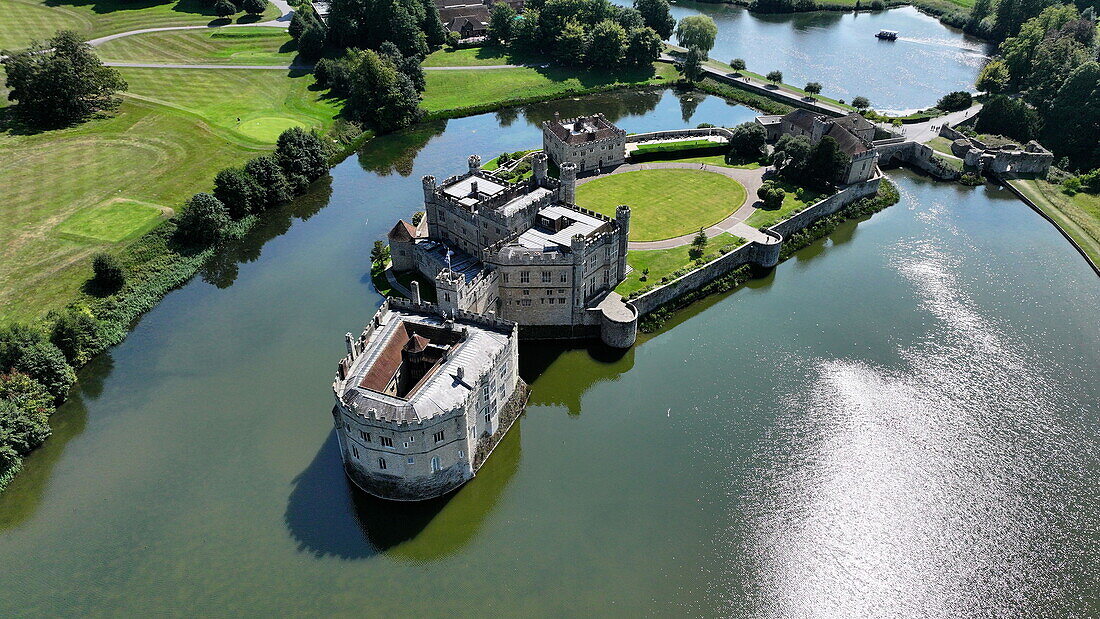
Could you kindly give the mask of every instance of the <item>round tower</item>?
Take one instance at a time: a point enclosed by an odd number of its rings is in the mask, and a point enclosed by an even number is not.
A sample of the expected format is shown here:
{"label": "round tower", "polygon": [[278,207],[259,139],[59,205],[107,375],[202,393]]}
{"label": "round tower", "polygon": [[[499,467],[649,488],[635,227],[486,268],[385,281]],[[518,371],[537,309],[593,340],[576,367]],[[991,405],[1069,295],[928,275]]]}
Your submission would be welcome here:
{"label": "round tower", "polygon": [[436,178],[432,175],[426,175],[422,177],[422,184],[424,193],[425,203],[430,202],[433,198],[436,187]]}
{"label": "round tower", "polygon": [[468,163],[469,173],[471,174],[475,173],[479,171],[481,167],[481,159],[479,155],[474,154],[468,157]]}
{"label": "round tower", "polygon": [[622,281],[626,276],[626,260],[628,249],[628,241],[629,237],[631,209],[626,205],[619,205],[616,209],[616,220],[619,226],[618,249],[618,266],[617,273],[618,281]]}
{"label": "round tower", "polygon": [[575,203],[577,168],[576,164],[572,162],[565,162],[560,165],[560,176],[561,184],[559,196],[560,201],[571,205]]}
{"label": "round tower", "polygon": [[534,182],[538,185],[544,185],[548,175],[548,160],[545,151],[536,152],[532,157],[532,166]]}

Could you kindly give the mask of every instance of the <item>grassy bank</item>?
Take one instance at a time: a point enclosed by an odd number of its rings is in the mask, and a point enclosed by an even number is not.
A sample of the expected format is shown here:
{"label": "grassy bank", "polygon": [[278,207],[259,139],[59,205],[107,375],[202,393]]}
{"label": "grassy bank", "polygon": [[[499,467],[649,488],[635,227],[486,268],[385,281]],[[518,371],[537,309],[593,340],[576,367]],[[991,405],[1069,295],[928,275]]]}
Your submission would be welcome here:
{"label": "grassy bank", "polygon": [[1073,196],[1067,195],[1061,191],[1061,187],[1043,180],[1029,180],[1020,179],[1008,181],[1036,205],[1082,248],[1094,264],[1100,265],[1100,196],[1084,193],[1078,193]]}
{"label": "grassy bank", "polygon": [[291,65],[297,57],[297,45],[284,28],[266,27],[249,27],[157,32],[140,34],[112,40],[104,43],[96,49],[101,59],[111,62],[185,64]]}
{"label": "grassy bank", "polygon": [[[627,262],[634,269],[614,290],[625,297],[638,290],[662,282],[662,279],[671,279],[674,273],[682,270],[694,268],[697,264],[688,254],[693,247],[687,245],[664,250],[628,251]],[[706,255],[717,254],[722,249],[732,249],[744,243],[745,240],[728,233],[723,233],[709,239],[707,245],[703,250]]]}
{"label": "grassy bank", "polygon": [[784,201],[778,209],[770,210],[759,208],[744,222],[749,225],[758,228],[771,226],[778,222],[788,218],[819,201],[822,197],[820,193],[807,189],[795,186],[785,181],[773,181],[785,192]]}

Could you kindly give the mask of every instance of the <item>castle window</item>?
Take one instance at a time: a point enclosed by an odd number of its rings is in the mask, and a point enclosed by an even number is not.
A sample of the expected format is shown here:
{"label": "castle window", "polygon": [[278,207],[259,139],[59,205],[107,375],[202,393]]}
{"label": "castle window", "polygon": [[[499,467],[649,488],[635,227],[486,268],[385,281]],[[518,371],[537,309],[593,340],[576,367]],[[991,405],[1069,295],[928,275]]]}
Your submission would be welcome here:
{"label": "castle window", "polygon": [[546,289],[545,291],[547,296],[549,296],[553,294],[553,289]]}
{"label": "castle window", "polygon": [[410,456],[407,459],[407,464],[411,465],[415,463],[415,461],[414,457]]}
{"label": "castle window", "polygon": [[522,295],[530,295],[530,289],[523,289],[522,293],[524,294]]}
{"label": "castle window", "polygon": [[433,472],[437,472],[441,471],[441,465],[439,457],[433,457],[431,461],[431,467]]}
{"label": "castle window", "polygon": [[520,274],[520,282],[523,283],[529,283],[530,279],[530,275],[529,271],[521,271]]}
{"label": "castle window", "polygon": [[502,275],[502,279],[504,283],[508,283],[509,281],[509,274],[505,271]]}
{"label": "castle window", "polygon": [[356,447],[352,445],[352,450],[353,456],[357,459],[361,458],[360,457],[359,453]]}
{"label": "castle window", "polygon": [[387,464],[385,459],[383,458],[379,458],[378,462],[380,471],[381,470],[386,470],[387,468]]}
{"label": "castle window", "polygon": [[491,411],[485,414],[485,423],[491,427],[491,419],[492,415]]}
{"label": "castle window", "polygon": [[522,302],[522,306],[531,306],[532,304],[531,299],[523,299]]}
{"label": "castle window", "polygon": [[557,290],[558,294],[564,294],[565,290],[563,289],[559,289]]}
{"label": "castle window", "polygon": [[380,436],[380,442],[383,447],[393,447],[393,442],[390,437]]}
{"label": "castle window", "polygon": [[544,283],[549,283],[551,280],[551,272],[549,271],[543,271],[541,275],[543,284]]}
{"label": "castle window", "polygon": [[458,450],[457,455],[458,453],[458,459],[461,460],[465,459],[465,454],[463,450]]}
{"label": "castle window", "polygon": [[363,441],[367,442],[371,442],[370,435],[370,434],[364,431],[360,430],[359,432]]}
{"label": "castle window", "polygon": [[567,282],[567,272],[563,270],[560,274],[560,281],[563,283]]}
{"label": "castle window", "polygon": [[434,432],[433,438],[436,443],[442,442],[444,439],[444,431],[440,431],[435,433]]}
{"label": "castle window", "polygon": [[445,293],[444,296],[445,301],[449,302],[450,300],[450,298],[449,293]]}

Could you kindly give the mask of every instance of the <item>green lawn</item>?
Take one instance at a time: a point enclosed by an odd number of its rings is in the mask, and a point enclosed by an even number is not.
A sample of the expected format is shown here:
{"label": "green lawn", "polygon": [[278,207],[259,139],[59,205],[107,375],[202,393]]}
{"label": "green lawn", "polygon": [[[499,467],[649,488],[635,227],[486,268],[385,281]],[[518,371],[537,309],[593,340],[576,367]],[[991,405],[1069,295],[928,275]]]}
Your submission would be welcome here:
{"label": "green lawn", "polygon": [[724,155],[710,155],[706,156],[679,158],[670,156],[670,157],[652,160],[652,162],[667,162],[696,163],[706,164],[711,166],[744,169],[759,169],[763,165],[756,161],[745,161],[741,163],[727,163]]}
{"label": "green lawn", "polygon": [[150,204],[128,199],[116,199],[83,208],[58,225],[55,229],[60,234],[74,236],[81,240],[99,241],[112,243],[134,238],[152,229],[173,211]]}
{"label": "green lawn", "polygon": [[665,152],[671,152],[701,148],[714,148],[723,147],[722,143],[704,139],[696,139],[692,140],[686,140],[656,143],[642,143],[637,145],[635,152],[642,153]]}
{"label": "green lawn", "polygon": [[1043,180],[1013,180],[1009,182],[1035,203],[1079,244],[1096,264],[1100,264],[1100,196],[1084,193],[1068,196],[1061,191],[1061,187]]}
{"label": "green lawn", "polygon": [[289,65],[293,63],[297,54],[297,46],[284,28],[262,27],[243,27],[188,31],[173,31],[146,33],[108,41],[97,48],[100,57],[106,61],[139,63]]}
{"label": "green lawn", "polygon": [[940,136],[938,136],[925,143],[932,149],[945,155],[954,156],[951,152],[950,148],[952,141]]}
{"label": "green lawn", "polygon": [[281,130],[294,126],[322,129],[329,127],[339,110],[338,102],[322,98],[323,92],[311,89],[314,83],[311,73],[288,78],[288,72],[269,70],[244,70],[137,68],[122,68],[121,72],[129,85],[129,94],[194,114],[215,126],[231,130],[244,138],[260,143],[273,144]]}
{"label": "green lawn", "polygon": [[744,223],[757,228],[768,227],[797,213],[820,200],[822,196],[817,192],[795,186],[783,181],[778,181],[778,185],[786,192],[783,202],[779,209],[773,210],[757,209]]}
{"label": "green lawn", "polygon": [[657,63],[652,67],[611,71],[599,70],[580,71],[555,67],[543,68],[523,67],[503,69],[459,71],[426,71],[426,90],[423,97],[422,107],[429,112],[498,104],[505,102],[540,97],[552,97],[631,85],[666,84],[674,82],[678,75],[675,69],[666,63]]}
{"label": "green lawn", "polygon": [[[213,4],[202,0],[181,0],[177,2],[159,2],[149,0],[0,0],[0,49],[19,49],[25,47],[33,40],[47,38],[59,29],[73,29],[88,39],[115,33],[144,28],[186,25],[206,25],[217,19],[213,11]],[[278,16],[279,12],[272,4],[260,20],[270,20]],[[239,13],[233,20],[240,23],[248,23],[256,20]]]}
{"label": "green lawn", "polygon": [[[689,256],[690,245],[663,250],[628,251],[627,262],[634,270],[616,288],[616,292],[624,296],[644,287],[660,283],[661,279],[682,268],[690,266],[694,263]],[[737,246],[743,244],[745,240],[728,233],[723,233],[710,239],[704,251],[705,255],[716,254],[721,247],[732,245]],[[643,274],[643,270],[649,268],[648,276]],[[643,282],[642,277],[647,278]]]}
{"label": "green lawn", "polygon": [[531,59],[518,58],[506,51],[498,48],[486,46],[456,50],[442,49],[427,56],[421,66],[428,67],[481,66],[487,66],[507,64],[523,64]]}
{"label": "green lawn", "polygon": [[740,183],[720,174],[695,170],[662,169],[622,173],[595,179],[577,187],[577,205],[614,217],[617,205],[627,204],[632,208],[629,239],[633,241],[659,240],[692,233],[715,224],[737,210],[745,202],[746,190]]}

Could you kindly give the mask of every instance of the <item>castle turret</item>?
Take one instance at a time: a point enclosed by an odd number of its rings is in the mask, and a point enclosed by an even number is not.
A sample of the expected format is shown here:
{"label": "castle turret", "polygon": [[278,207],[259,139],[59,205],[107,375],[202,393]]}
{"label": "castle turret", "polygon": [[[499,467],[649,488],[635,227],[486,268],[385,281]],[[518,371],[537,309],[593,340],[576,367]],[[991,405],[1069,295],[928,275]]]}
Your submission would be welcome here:
{"label": "castle turret", "polygon": [[576,306],[583,307],[584,302],[587,301],[588,292],[586,288],[584,275],[585,259],[585,239],[583,235],[577,234],[571,237],[570,242],[570,247],[573,258],[573,288]]}
{"label": "castle turret", "polygon": [[548,177],[548,158],[544,151],[536,152],[532,157],[532,163],[533,177],[536,184],[540,186],[544,185]]}
{"label": "castle turret", "polygon": [[629,206],[625,205],[619,205],[616,209],[616,220],[619,227],[618,250],[618,258],[617,281],[622,281],[626,276],[626,260],[628,248],[628,239],[629,235],[631,210]]}
{"label": "castle turret", "polygon": [[570,205],[575,204],[576,181],[577,167],[575,163],[569,162],[561,163],[560,170],[560,176],[561,184],[559,196],[560,201]]}
{"label": "castle turret", "polygon": [[468,163],[469,173],[471,174],[475,173],[479,171],[481,167],[481,159],[479,155],[474,154],[468,157]]}
{"label": "castle turret", "polygon": [[437,185],[435,176],[431,175],[426,175],[422,177],[422,184],[424,193],[425,203],[430,202],[433,198]]}
{"label": "castle turret", "polygon": [[463,275],[446,268],[439,272],[435,279],[435,283],[437,294],[437,303],[440,309],[446,314],[453,314],[458,309],[462,309],[462,297],[465,291],[465,279]]}

